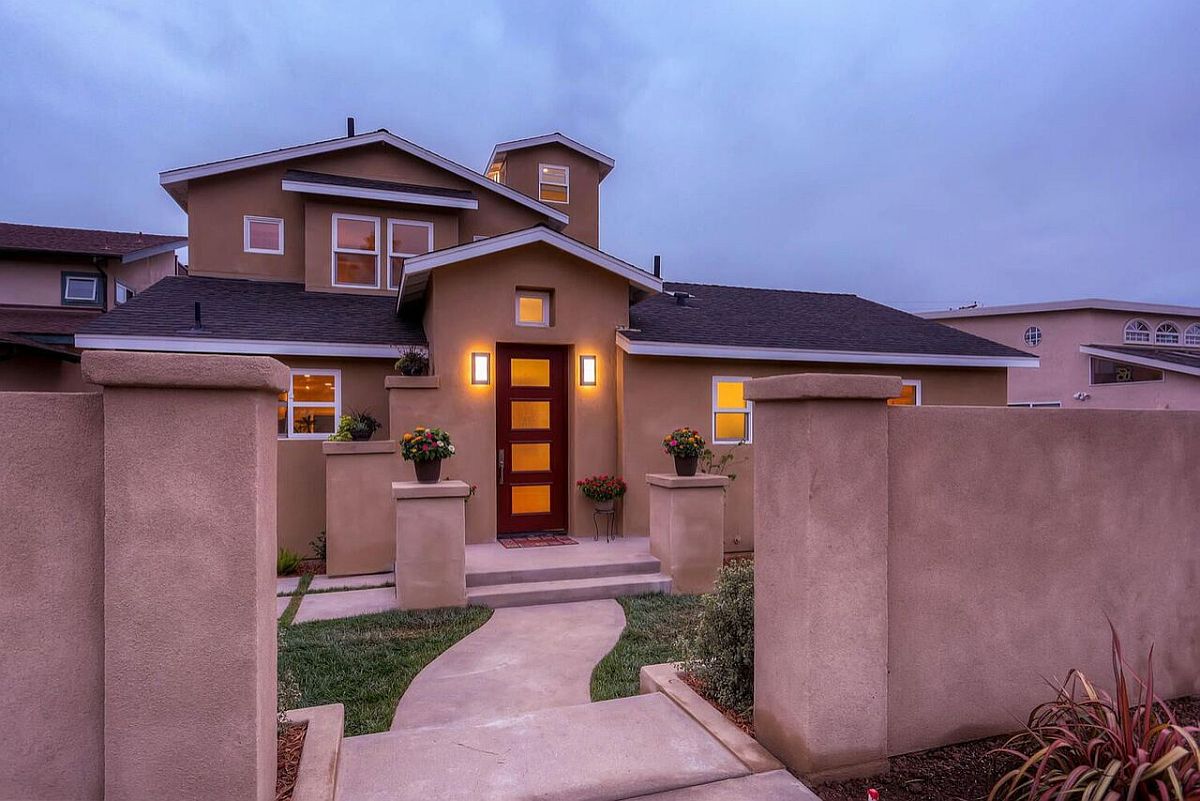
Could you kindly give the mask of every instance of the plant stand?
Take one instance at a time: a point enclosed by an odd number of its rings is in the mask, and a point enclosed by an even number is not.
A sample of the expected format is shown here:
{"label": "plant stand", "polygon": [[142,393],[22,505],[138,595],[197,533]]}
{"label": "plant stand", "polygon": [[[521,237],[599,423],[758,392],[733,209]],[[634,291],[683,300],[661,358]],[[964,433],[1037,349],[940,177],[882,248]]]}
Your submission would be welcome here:
{"label": "plant stand", "polygon": [[605,527],[605,541],[609,542],[621,535],[617,532],[616,519],[616,512],[615,508],[603,509],[597,508],[593,510],[594,541],[598,541],[600,533],[599,528],[602,520]]}

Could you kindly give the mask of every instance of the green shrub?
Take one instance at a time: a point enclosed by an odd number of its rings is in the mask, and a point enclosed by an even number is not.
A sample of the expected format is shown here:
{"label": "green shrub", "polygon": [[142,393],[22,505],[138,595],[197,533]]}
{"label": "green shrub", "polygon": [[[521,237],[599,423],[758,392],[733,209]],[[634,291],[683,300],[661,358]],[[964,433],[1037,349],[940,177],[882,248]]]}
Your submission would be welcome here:
{"label": "green shrub", "polygon": [[753,703],[754,642],[754,561],[744,559],[731,562],[720,570],[715,592],[701,597],[699,614],[691,628],[684,632],[681,647],[684,658],[681,666],[698,681],[712,700],[746,717],[752,715]]}
{"label": "green shrub", "polygon": [[410,376],[424,376],[429,374],[429,359],[427,353],[417,348],[407,348],[395,363],[394,367],[401,375]]}
{"label": "green shrub", "polygon": [[309,544],[316,558],[322,561],[326,561],[327,557],[327,545],[326,530],[321,530],[315,539],[311,540]]}
{"label": "green shrub", "polygon": [[302,560],[301,556],[285,548],[279,547],[277,555],[277,576],[289,575],[295,572]]}

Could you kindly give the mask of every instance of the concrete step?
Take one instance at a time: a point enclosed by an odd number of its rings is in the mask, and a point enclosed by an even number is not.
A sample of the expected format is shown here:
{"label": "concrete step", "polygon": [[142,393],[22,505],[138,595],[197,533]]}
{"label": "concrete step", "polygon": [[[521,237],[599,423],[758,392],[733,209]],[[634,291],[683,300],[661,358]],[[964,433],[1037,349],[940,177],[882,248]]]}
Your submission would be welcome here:
{"label": "concrete step", "polygon": [[466,580],[468,588],[529,582],[557,581],[659,573],[661,568],[660,560],[648,553],[629,555],[620,559],[611,561],[596,561],[584,564],[571,564],[513,567],[492,567],[467,571]]}
{"label": "concrete step", "polygon": [[717,782],[639,796],[629,801],[821,801],[810,789],[785,770],[779,770],[770,772],[723,780]]}
{"label": "concrete step", "polygon": [[496,608],[606,599],[649,593],[669,593],[671,588],[671,578],[661,573],[641,573],[630,575],[605,576],[551,581],[530,581],[472,587],[468,587],[468,603]]}
{"label": "concrete step", "polygon": [[746,776],[749,769],[665,696],[656,693],[611,701],[540,710],[480,723],[422,727],[348,738],[343,743],[338,775],[338,801],[479,801],[511,801],[535,799],[546,801],[615,801]]}

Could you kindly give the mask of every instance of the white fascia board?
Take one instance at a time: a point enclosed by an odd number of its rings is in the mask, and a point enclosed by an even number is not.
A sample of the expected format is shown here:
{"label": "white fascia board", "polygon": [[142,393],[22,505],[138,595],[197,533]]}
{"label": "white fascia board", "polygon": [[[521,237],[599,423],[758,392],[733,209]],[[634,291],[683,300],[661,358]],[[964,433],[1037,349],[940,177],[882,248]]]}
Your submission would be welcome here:
{"label": "white fascia board", "polygon": [[125,264],[165,253],[174,251],[187,246],[188,241],[186,237],[175,241],[129,253],[122,257],[121,261]]}
{"label": "white fascia board", "polygon": [[1145,357],[1133,356],[1126,353],[1081,345],[1079,349],[1082,354],[1108,359],[1113,361],[1191,375],[1200,376],[1200,369],[1167,361]]}
{"label": "white fascia board", "polygon": [[353,198],[438,207],[478,210],[478,201],[472,198],[459,198],[390,190],[385,190],[330,184],[282,180],[282,191]]}
{"label": "white fascia board", "polygon": [[662,280],[628,263],[544,227],[535,227],[493,237],[406,259],[404,263],[405,273],[412,275],[427,272],[437,267],[460,262],[537,242],[545,243],[621,276],[640,288],[655,293],[662,292]]}
{"label": "white fascia board", "polygon": [[1163,316],[1177,316],[1200,317],[1200,307],[1135,302],[1095,298],[1040,303],[1020,304],[940,311],[919,312],[915,315],[925,319],[938,320],[963,319],[976,317],[999,316],[1086,310],[1095,310]]}
{"label": "white fascia board", "polygon": [[182,337],[145,337],[121,335],[94,335],[76,334],[75,347],[81,349],[126,350],[198,353],[309,356],[331,356],[355,358],[397,358],[401,348],[412,346],[345,343],[333,343]]}
{"label": "white fascia board", "polygon": [[883,353],[708,345],[685,343],[631,341],[618,331],[616,344],[627,353],[635,355],[768,361],[880,364],[968,367],[1018,368],[1039,366],[1039,359],[1032,357],[1027,358],[899,353]]}
{"label": "white fascia board", "polygon": [[195,166],[160,172],[160,185],[164,186],[232,171],[262,166],[322,154],[373,143],[383,143],[428,162],[479,186],[533,210],[563,225],[569,224],[569,216],[487,177],[386,131],[379,131],[351,137],[346,137],[271,151]]}

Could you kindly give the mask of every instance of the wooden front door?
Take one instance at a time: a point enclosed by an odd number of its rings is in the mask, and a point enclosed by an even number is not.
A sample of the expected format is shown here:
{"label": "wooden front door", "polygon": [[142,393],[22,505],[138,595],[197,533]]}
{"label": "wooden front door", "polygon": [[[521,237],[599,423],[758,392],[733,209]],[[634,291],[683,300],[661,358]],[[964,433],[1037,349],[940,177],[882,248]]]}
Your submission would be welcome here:
{"label": "wooden front door", "polygon": [[567,522],[566,355],[562,347],[497,345],[497,424],[498,536],[532,532],[565,530]]}

